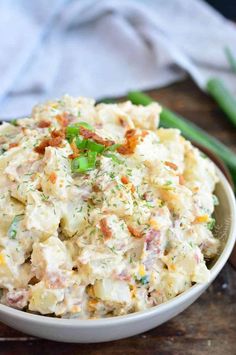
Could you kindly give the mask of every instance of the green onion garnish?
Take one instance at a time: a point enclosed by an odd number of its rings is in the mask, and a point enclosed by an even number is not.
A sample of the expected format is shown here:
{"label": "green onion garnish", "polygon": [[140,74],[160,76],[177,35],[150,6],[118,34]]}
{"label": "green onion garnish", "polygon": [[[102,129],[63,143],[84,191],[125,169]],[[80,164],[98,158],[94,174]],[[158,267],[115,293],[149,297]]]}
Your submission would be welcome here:
{"label": "green onion garnish", "polygon": [[79,133],[79,128],[74,125],[69,125],[71,126],[67,126],[66,129],[66,137],[70,143]]}
{"label": "green onion garnish", "polygon": [[141,277],[139,281],[140,281],[140,283],[144,285],[148,283],[149,282],[147,274],[146,276]]}
{"label": "green onion garnish", "polygon": [[120,144],[114,144],[110,146],[105,149],[107,151],[112,151],[113,152],[117,150],[117,148],[118,148],[122,145]]}
{"label": "green onion garnish", "polygon": [[214,218],[211,218],[209,222],[207,223],[207,227],[209,230],[213,230],[214,227],[216,222]]}
{"label": "green onion garnish", "polygon": [[104,145],[97,143],[91,140],[88,140],[87,147],[87,149],[94,152],[101,153],[103,152],[105,148]]}
{"label": "green onion garnish", "polygon": [[70,144],[73,140],[77,147],[83,154],[76,158],[72,160],[71,165],[71,169],[73,173],[82,173],[95,168],[96,166],[97,158],[98,154],[102,154],[107,157],[112,159],[115,163],[119,164],[123,162],[114,154],[109,152],[115,152],[120,145],[121,144],[114,144],[108,147],[106,147],[102,144],[96,142],[91,139],[85,139],[80,136],[80,127],[83,127],[94,132],[94,128],[86,122],[78,122],[72,125],[66,127],[66,137]]}
{"label": "green onion garnish", "polygon": [[76,138],[75,142],[78,149],[83,150],[87,148],[87,146],[88,140],[84,139],[80,137],[76,137]]}
{"label": "green onion garnish", "polygon": [[115,163],[120,164],[121,164],[124,162],[118,158],[115,154],[109,153],[104,153],[104,156],[112,159]]}
{"label": "green onion garnish", "polygon": [[94,169],[96,164],[97,152],[93,151],[89,151],[88,154],[88,159],[89,169]]}
{"label": "green onion garnish", "polygon": [[82,122],[77,122],[75,125],[78,127],[83,127],[89,130],[94,131],[94,129],[91,125],[86,122],[80,121]]}
{"label": "green onion garnish", "polygon": [[84,156],[80,156],[72,160],[71,164],[72,172],[76,172],[80,173],[87,172],[85,171],[89,170],[89,165],[88,158]]}
{"label": "green onion garnish", "polygon": [[9,122],[9,123],[15,126],[19,125],[18,124],[17,119],[14,119]]}

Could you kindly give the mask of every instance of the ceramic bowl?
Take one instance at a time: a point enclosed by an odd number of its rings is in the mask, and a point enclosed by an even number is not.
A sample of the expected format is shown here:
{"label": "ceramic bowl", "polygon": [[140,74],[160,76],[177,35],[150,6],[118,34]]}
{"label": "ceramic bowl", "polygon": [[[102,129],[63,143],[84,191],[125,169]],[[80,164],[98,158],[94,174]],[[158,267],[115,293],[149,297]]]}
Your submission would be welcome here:
{"label": "ceramic bowl", "polygon": [[209,282],[202,284],[196,284],[188,290],[169,301],[147,310],[134,313],[127,315],[109,318],[93,320],[61,319],[32,314],[11,308],[4,305],[0,305],[0,321],[20,331],[39,337],[57,341],[68,342],[88,343],[110,341],[135,335],[143,332],[162,324],[183,311],[197,299],[202,294],[215,278],[221,270],[227,261],[234,246],[236,235],[236,210],[234,194],[227,180],[217,167],[217,171],[220,181],[217,185],[215,193],[219,199],[220,203],[215,212],[216,224],[215,232],[222,243],[222,248],[219,255],[210,266],[210,277]]}

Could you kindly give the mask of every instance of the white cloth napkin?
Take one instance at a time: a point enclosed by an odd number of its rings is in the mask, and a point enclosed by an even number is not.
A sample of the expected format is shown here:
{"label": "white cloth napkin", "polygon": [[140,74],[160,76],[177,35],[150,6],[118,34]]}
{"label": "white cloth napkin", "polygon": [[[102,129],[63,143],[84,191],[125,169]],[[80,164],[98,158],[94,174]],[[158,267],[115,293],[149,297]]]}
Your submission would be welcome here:
{"label": "white cloth napkin", "polygon": [[128,90],[157,88],[183,78],[188,71],[199,87],[204,90],[207,78],[214,76],[220,76],[232,91],[236,94],[236,77],[232,74],[223,49],[227,46],[234,50],[236,42],[236,27],[201,0],[77,0],[39,0],[35,1],[25,0],[2,0],[0,4],[0,72],[1,76],[0,95],[0,118],[5,119],[27,115],[34,104],[49,98],[59,97],[65,93],[78,96],[89,96],[97,98],[124,95]]}

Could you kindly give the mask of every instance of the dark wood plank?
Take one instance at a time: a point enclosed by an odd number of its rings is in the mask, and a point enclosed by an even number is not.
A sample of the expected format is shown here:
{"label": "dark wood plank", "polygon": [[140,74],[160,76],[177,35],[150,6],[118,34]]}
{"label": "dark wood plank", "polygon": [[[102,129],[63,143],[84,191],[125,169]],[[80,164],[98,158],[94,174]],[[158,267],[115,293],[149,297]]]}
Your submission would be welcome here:
{"label": "dark wood plank", "polygon": [[[228,263],[215,281],[210,287],[196,302],[180,315],[159,327],[143,334],[130,338],[102,344],[66,344],[37,339],[20,333],[0,323],[0,354],[32,354],[36,355],[47,354],[65,354],[122,355],[159,354],[167,355],[171,354],[182,355],[202,355],[206,354],[223,355],[231,355],[236,354],[235,346],[236,328],[236,272]],[[203,128],[220,139],[226,144],[236,151],[236,131],[226,119],[224,115],[210,98],[199,90],[189,79],[169,87],[150,91],[151,95],[161,103],[196,123]]]}

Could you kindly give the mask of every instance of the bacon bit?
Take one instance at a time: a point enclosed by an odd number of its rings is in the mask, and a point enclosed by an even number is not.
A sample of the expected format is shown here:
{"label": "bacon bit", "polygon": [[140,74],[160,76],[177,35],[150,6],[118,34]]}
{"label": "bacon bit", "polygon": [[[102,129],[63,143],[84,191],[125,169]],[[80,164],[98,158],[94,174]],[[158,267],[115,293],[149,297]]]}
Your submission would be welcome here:
{"label": "bacon bit", "polygon": [[92,191],[95,192],[100,192],[101,191],[99,187],[100,186],[94,185],[92,187]]}
{"label": "bacon bit", "polygon": [[19,146],[19,143],[10,143],[9,145],[9,149]]}
{"label": "bacon bit", "polygon": [[164,164],[174,170],[177,170],[178,168],[178,166],[172,162],[167,161],[166,160]]}
{"label": "bacon bit", "polygon": [[121,178],[121,182],[124,184],[128,184],[129,182],[129,180],[127,176],[122,176]]}
{"label": "bacon bit", "polygon": [[51,133],[51,137],[53,138],[57,138],[59,137],[63,139],[65,139],[65,129],[61,128],[63,129],[55,130],[54,129]]}
{"label": "bacon bit", "polygon": [[73,152],[73,153],[68,156],[70,160],[71,159],[74,159],[79,156],[79,150],[76,145],[74,141],[70,144],[70,145]]}
{"label": "bacon bit", "polygon": [[34,149],[34,151],[38,153],[39,154],[44,154],[45,152],[45,148],[49,146],[49,139],[45,139],[38,145],[40,146],[36,146]]}
{"label": "bacon bit", "polygon": [[125,135],[126,141],[124,144],[117,148],[117,150],[120,154],[125,155],[133,154],[136,146],[138,142],[138,136],[136,135],[136,131],[135,129],[131,129],[127,131]]}
{"label": "bacon bit", "polygon": [[41,120],[38,124],[38,127],[41,128],[47,128],[51,126],[51,122],[45,120]]}
{"label": "bacon bit", "polygon": [[49,176],[49,181],[53,184],[55,184],[57,179],[57,176],[55,172],[52,172]]}
{"label": "bacon bit", "polygon": [[112,231],[110,227],[108,225],[107,220],[105,217],[101,219],[99,223],[100,225],[100,227],[105,239],[106,240],[110,239],[112,236]]}
{"label": "bacon bit", "polygon": [[136,190],[134,185],[132,183],[131,188],[131,192],[134,193],[135,191]]}
{"label": "bacon bit", "polygon": [[56,119],[61,126],[63,127],[67,127],[69,125],[70,121],[72,121],[74,117],[73,115],[65,112],[66,113],[61,114],[56,116]]}
{"label": "bacon bit", "polygon": [[63,138],[61,137],[56,137],[49,140],[49,146],[54,147],[59,147],[61,144],[63,140]]}
{"label": "bacon bit", "polygon": [[104,139],[98,135],[94,132],[83,127],[80,127],[80,135],[81,135],[86,139],[91,139],[95,141],[97,143],[104,145],[106,147],[108,147],[114,144],[115,144],[115,142],[111,140],[107,139]]}
{"label": "bacon bit", "polygon": [[142,233],[140,232],[136,229],[131,226],[127,226],[130,233],[131,234],[136,238],[140,238],[142,237]]}
{"label": "bacon bit", "polygon": [[38,146],[34,148],[34,151],[40,154],[44,154],[45,152],[46,147],[50,146],[53,147],[59,147],[64,139],[65,139],[65,130],[63,129],[59,130],[53,130],[51,133],[51,137],[53,138],[47,138],[42,141]]}
{"label": "bacon bit", "polygon": [[127,130],[125,134],[125,138],[127,138],[127,139],[132,137],[135,136],[136,132],[136,130],[134,129],[130,129],[128,130]]}
{"label": "bacon bit", "polygon": [[180,185],[184,185],[185,184],[185,180],[183,175],[179,175],[179,183]]}
{"label": "bacon bit", "polygon": [[207,215],[203,215],[201,216],[197,216],[194,221],[193,223],[195,224],[199,223],[203,223],[208,222],[209,218],[209,216]]}

